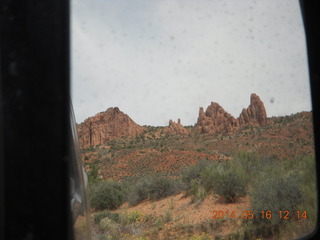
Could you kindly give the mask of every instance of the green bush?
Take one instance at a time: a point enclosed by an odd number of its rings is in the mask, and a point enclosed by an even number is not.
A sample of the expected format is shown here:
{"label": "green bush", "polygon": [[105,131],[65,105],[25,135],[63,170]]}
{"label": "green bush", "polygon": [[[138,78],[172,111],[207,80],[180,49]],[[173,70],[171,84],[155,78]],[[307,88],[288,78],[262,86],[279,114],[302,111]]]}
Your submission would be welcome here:
{"label": "green bush", "polygon": [[121,205],[125,200],[126,193],[125,192],[120,183],[115,182],[111,181],[104,181],[95,185],[92,190],[91,201],[91,206],[96,209],[98,210],[111,209],[109,210],[114,209]]}
{"label": "green bush", "polygon": [[168,222],[172,221],[172,217],[170,211],[168,210],[166,210],[165,213],[164,221],[167,222]]}
{"label": "green bush", "polygon": [[236,153],[232,160],[233,161],[239,165],[240,165],[249,173],[251,173],[257,170],[258,170],[259,164],[258,165],[259,158],[256,154],[243,151],[239,151],[241,152]]}
{"label": "green bush", "polygon": [[158,217],[155,222],[155,226],[157,227],[158,231],[163,229],[164,223],[162,219],[163,218]]}
{"label": "green bush", "polygon": [[102,219],[107,217],[117,223],[120,223],[120,217],[119,213],[114,213],[107,210],[106,211],[100,212],[94,215],[94,222],[95,224],[99,224]]}
{"label": "green bush", "polygon": [[242,176],[236,172],[229,169],[226,169],[220,173],[216,180],[216,182],[214,188],[215,192],[219,195],[224,197],[227,202],[235,202],[239,197],[243,197],[247,194],[246,187],[246,183]]}
{"label": "green bush", "polygon": [[137,181],[130,190],[129,194],[128,195],[128,201],[130,205],[136,205],[143,200],[148,198],[148,192],[147,188],[148,184],[148,180],[147,178],[143,178]]}
{"label": "green bush", "polygon": [[240,151],[234,155],[232,159],[228,162],[229,168],[231,168],[238,172],[238,174],[242,175],[242,177],[245,181],[248,184],[253,182],[253,180],[260,176],[261,172],[265,172],[266,167],[267,168],[278,168],[280,164],[280,162],[277,158],[276,156],[267,156],[261,157],[257,154],[243,151]]}
{"label": "green bush", "polygon": [[306,196],[305,197],[299,207],[302,210],[306,210],[308,213],[308,217],[311,223],[310,226],[310,231],[312,231],[316,224],[317,220],[317,205],[318,201],[317,196],[317,182],[316,169],[315,160],[314,156],[307,156],[309,157],[304,157],[300,159],[298,159],[299,161],[299,169],[303,170],[302,181],[302,186],[303,196]]}
{"label": "green bush", "polygon": [[196,165],[192,166],[190,166],[182,171],[182,174],[181,179],[184,185],[184,190],[186,190],[188,194],[190,194],[191,184],[192,180],[196,179],[200,179],[201,174],[205,171],[205,169],[210,167],[211,163],[207,160],[201,159]]}
{"label": "green bush", "polygon": [[173,180],[163,177],[156,177],[151,180],[149,185],[148,188],[149,195],[151,200],[157,200],[174,194],[177,192],[176,185]]}
{"label": "green bush", "polygon": [[206,192],[204,188],[201,184],[199,180],[200,179],[193,179],[191,182],[190,194],[192,195],[192,203],[196,203],[198,204],[202,203],[206,195]]}
{"label": "green bush", "polygon": [[[275,156],[258,157],[254,160],[242,156],[241,159],[238,158],[240,169],[245,169],[250,166],[251,160],[256,162],[257,166],[252,166],[255,172],[248,173],[251,177],[250,181],[251,193],[251,209],[258,218],[251,219],[244,221],[239,231],[232,234],[226,239],[270,239],[281,239],[281,235],[287,238],[294,239],[302,237],[310,233],[315,229],[317,218],[316,211],[317,207],[316,178],[315,163],[314,156],[298,156],[291,159],[279,159]],[[296,221],[296,211],[307,212],[307,218],[302,221]],[[290,211],[289,219],[280,218],[280,211]],[[268,210],[269,219],[265,218]],[[283,212],[282,217],[286,216]]]}
{"label": "green bush", "polygon": [[105,218],[104,218],[100,221],[99,226],[101,230],[107,233],[107,239],[120,239],[121,235],[120,226],[112,220],[107,217]]}
{"label": "green bush", "polygon": [[[252,222],[256,225],[257,232],[262,236],[267,237],[272,236],[280,232],[280,226],[289,220],[289,219],[285,220],[279,217],[279,211],[288,211],[292,213],[298,210],[298,205],[302,202],[303,198],[303,193],[301,187],[301,180],[299,175],[296,171],[290,174],[285,174],[285,172],[280,172],[280,170],[273,169],[274,173],[269,172],[269,177],[261,180],[257,182],[253,185],[251,203],[252,204],[251,208],[254,212],[254,214],[260,216]],[[264,219],[260,217],[262,211],[271,211],[271,214],[275,214],[269,219],[264,218]],[[290,219],[295,219],[291,215]]]}
{"label": "green bush", "polygon": [[142,218],[142,213],[139,211],[133,211],[129,212],[127,216],[128,218],[128,223],[134,223],[141,220]]}
{"label": "green bush", "polygon": [[97,164],[91,163],[90,166],[90,171],[88,171],[88,181],[90,186],[91,186],[99,182],[100,180],[98,172],[98,168]]}
{"label": "green bush", "polygon": [[142,201],[146,199],[155,200],[157,200],[174,194],[178,192],[179,192],[179,190],[178,183],[175,181],[164,177],[158,176],[145,176],[138,180],[130,190],[129,194],[128,195],[128,201],[130,205],[135,205]]}
{"label": "green bush", "polygon": [[[186,169],[182,174],[182,181],[184,182],[187,193],[193,196],[193,200],[203,200],[205,196],[209,193],[213,192],[225,197],[227,202],[232,202],[236,201],[238,197],[246,196],[246,192],[247,182],[248,182],[245,170],[245,166],[241,166],[240,159],[234,159],[226,162],[220,162],[216,161],[210,162],[207,160],[202,160],[197,164]],[[241,156],[243,164],[244,165],[246,164],[249,155],[244,155],[246,156]]]}
{"label": "green bush", "polygon": [[209,193],[213,191],[218,178],[220,175],[224,170],[224,166],[222,163],[216,162],[212,162],[211,164],[207,166],[201,171],[200,176],[200,183],[201,185],[204,189],[206,193]]}

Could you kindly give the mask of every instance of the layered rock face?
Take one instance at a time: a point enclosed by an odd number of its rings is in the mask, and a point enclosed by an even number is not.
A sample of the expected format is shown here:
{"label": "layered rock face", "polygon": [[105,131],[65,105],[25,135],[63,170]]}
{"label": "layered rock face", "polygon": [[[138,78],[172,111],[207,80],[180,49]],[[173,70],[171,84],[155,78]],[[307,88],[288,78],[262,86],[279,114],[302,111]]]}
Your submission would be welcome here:
{"label": "layered rock face", "polygon": [[179,118],[177,123],[171,120],[169,120],[169,126],[164,129],[164,133],[166,134],[173,135],[186,135],[190,132],[186,129],[185,129],[181,123],[181,121]]}
{"label": "layered rock face", "polygon": [[251,94],[250,104],[247,109],[243,109],[240,115],[237,119],[232,116],[221,107],[218,103],[212,102],[207,108],[205,112],[201,106],[199,111],[199,115],[196,126],[196,129],[201,133],[215,134],[216,133],[229,133],[233,132],[246,125],[254,125],[265,126],[267,123],[267,116],[265,108],[263,103],[260,99],[256,94]]}
{"label": "layered rock face", "polygon": [[133,121],[128,115],[122,112],[116,107],[112,108],[109,108],[104,112],[99,113],[94,116],[87,119],[82,123],[77,126],[80,146],[82,148],[108,143],[107,142],[112,139],[117,138],[124,136],[135,136],[142,133],[145,127],[140,126]]}

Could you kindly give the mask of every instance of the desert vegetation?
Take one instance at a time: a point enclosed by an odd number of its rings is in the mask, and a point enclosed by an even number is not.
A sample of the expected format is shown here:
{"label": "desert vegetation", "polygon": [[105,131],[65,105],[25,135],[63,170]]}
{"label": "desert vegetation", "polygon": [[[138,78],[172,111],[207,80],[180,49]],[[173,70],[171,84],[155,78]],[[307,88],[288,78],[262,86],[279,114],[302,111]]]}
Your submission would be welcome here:
{"label": "desert vegetation", "polygon": [[178,177],[182,169],[188,166],[193,165],[202,159],[213,160],[225,160],[235,155],[240,151],[252,152],[267,157],[275,156],[280,159],[291,159],[297,156],[308,156],[314,154],[312,122],[311,115],[306,113],[301,113],[290,116],[280,117],[274,117],[269,119],[270,124],[263,126],[246,126],[231,134],[199,134],[194,128],[190,127],[190,135],[170,135],[163,133],[163,127],[145,127],[144,131],[136,136],[132,137],[123,137],[111,140],[107,143],[103,145],[92,146],[82,149],[82,153],[86,164],[86,170],[90,171],[91,167],[97,166],[98,176],[104,179],[122,180],[127,177],[140,176],[142,172],[150,174],[159,174],[171,177]]}
{"label": "desert vegetation", "polygon": [[[149,202],[154,204],[151,208],[156,209],[158,200],[167,199],[180,193],[189,200],[189,206],[200,208],[206,198],[216,199],[225,204],[236,204],[245,198],[249,199],[247,208],[242,211],[249,211],[260,218],[246,218],[233,222],[234,229],[225,235],[223,239],[287,239],[289,235],[294,238],[309,233],[315,227],[316,217],[316,195],[314,159],[312,156],[306,157],[298,157],[288,160],[279,159],[274,156],[262,157],[257,154],[246,152],[239,152],[227,161],[215,161],[201,160],[195,165],[183,169],[179,177],[174,179],[156,175],[147,175],[117,182],[107,181],[102,180],[94,184],[91,199],[91,205],[95,210],[99,210],[94,216],[94,223],[103,239],[144,239],[155,239],[149,236],[152,231],[156,239],[160,237],[154,233],[168,234],[169,230],[163,226],[172,222],[176,233],[188,229],[185,239],[219,239],[219,235],[214,234],[218,228],[233,220],[226,216],[215,219],[207,218],[206,222],[202,222],[204,232],[197,228],[197,224],[183,225],[177,220],[179,216],[172,217],[171,213],[174,208],[174,202],[168,203],[168,209],[158,216],[152,215],[146,215],[142,212],[130,212],[130,208],[142,202]],[[279,216],[280,212],[288,211],[290,216],[287,220],[284,216]],[[272,214],[271,218],[261,218],[262,212]],[[125,202],[127,203],[126,211],[120,210],[119,206]],[[237,217],[243,212],[237,211]],[[300,217],[296,214],[300,210]]]}
{"label": "desert vegetation", "polygon": [[188,134],[168,134],[163,127],[143,126],[144,130],[135,136],[121,137],[111,140],[105,144],[83,148],[82,153],[89,180],[93,230],[95,239],[184,239],[192,240],[217,239],[293,239],[308,234],[314,229],[317,219],[316,177],[311,115],[307,113],[300,113],[289,116],[269,118],[266,126],[248,125],[230,134],[199,134],[192,125],[188,127]]}

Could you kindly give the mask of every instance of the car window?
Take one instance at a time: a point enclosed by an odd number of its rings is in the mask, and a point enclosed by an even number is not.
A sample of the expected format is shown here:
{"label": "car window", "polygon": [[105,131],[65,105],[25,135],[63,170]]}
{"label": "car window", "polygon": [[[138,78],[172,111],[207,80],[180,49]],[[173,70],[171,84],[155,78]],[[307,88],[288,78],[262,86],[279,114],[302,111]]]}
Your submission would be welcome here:
{"label": "car window", "polygon": [[178,0],[128,1],[73,0],[71,21],[72,57],[72,96],[82,157],[88,177],[92,223],[92,233],[94,237],[104,239],[118,238],[165,239],[184,237],[188,239],[275,239],[279,238],[290,239],[306,236],[315,229],[317,218],[316,214],[317,198],[312,112],[305,37],[299,1],[216,0],[182,1]]}

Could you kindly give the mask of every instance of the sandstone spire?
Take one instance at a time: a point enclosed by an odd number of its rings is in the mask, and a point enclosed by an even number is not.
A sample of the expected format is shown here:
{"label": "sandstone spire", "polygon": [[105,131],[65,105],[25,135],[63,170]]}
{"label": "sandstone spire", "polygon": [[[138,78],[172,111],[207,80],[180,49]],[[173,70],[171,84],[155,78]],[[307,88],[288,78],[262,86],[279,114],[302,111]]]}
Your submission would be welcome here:
{"label": "sandstone spire", "polygon": [[265,108],[263,103],[258,96],[254,93],[252,95],[251,93],[250,103],[249,107],[247,109],[243,109],[239,117],[239,122],[240,126],[242,126],[251,122],[256,122],[260,126],[265,126],[267,123],[267,116]]}
{"label": "sandstone spire", "polygon": [[211,134],[220,133],[229,133],[234,131],[245,125],[254,125],[265,126],[267,123],[267,117],[265,108],[263,103],[255,93],[251,94],[250,103],[249,107],[247,109],[243,109],[240,115],[237,119],[224,110],[218,103],[213,102],[212,101],[204,113],[202,106],[200,109],[198,119],[196,126],[197,130],[202,133],[207,133]]}

